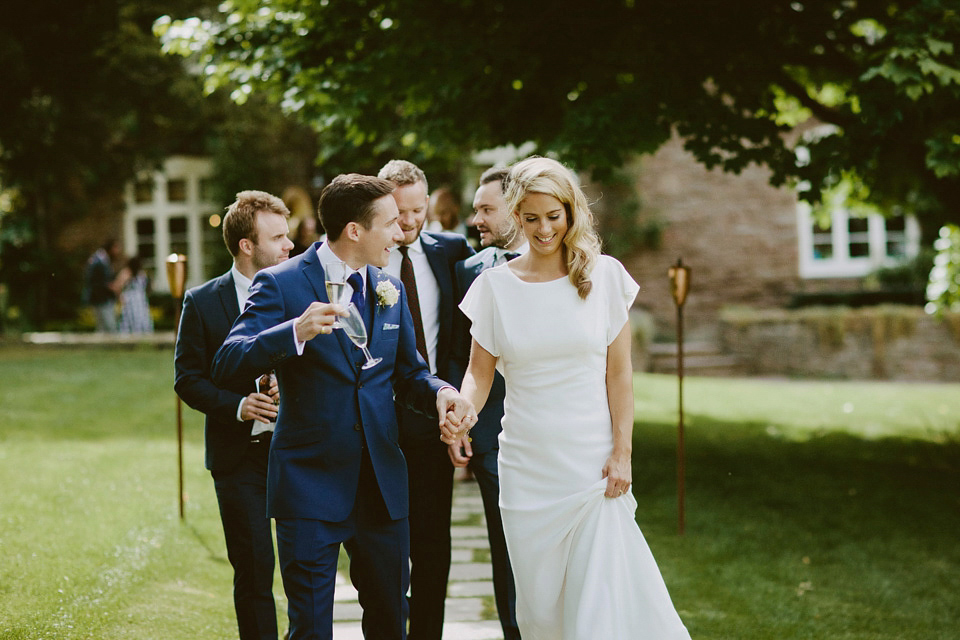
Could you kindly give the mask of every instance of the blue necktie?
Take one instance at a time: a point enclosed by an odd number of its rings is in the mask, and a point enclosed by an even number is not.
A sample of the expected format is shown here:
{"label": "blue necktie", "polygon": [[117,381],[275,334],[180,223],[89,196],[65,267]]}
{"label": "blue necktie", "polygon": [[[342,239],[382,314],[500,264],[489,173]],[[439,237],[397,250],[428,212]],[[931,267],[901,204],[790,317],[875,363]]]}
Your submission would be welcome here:
{"label": "blue necktie", "polygon": [[351,301],[357,308],[362,318],[366,319],[365,310],[365,302],[362,276],[357,272],[355,272],[347,278],[347,283],[352,287],[353,291]]}

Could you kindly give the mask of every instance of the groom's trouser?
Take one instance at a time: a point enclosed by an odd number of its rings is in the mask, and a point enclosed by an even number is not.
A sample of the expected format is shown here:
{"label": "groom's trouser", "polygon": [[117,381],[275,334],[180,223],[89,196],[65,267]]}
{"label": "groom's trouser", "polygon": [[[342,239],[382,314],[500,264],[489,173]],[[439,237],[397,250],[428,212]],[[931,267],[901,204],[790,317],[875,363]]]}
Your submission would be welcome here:
{"label": "groom's trouser", "polygon": [[279,562],[287,599],[291,640],[332,640],[334,591],[340,545],[343,544],[350,556],[350,577],[358,592],[359,602],[363,610],[362,626],[365,640],[404,640],[406,636],[407,604],[405,595],[409,584],[409,535],[407,519],[390,520],[365,450],[357,496],[352,514],[343,523],[304,519],[276,519]]}
{"label": "groom's trouser", "polygon": [[266,514],[266,484],[267,464],[270,442],[269,436],[262,436],[250,444],[240,462],[229,470],[216,470],[212,472],[224,533],[228,558],[234,570],[234,602],[240,640],[276,640],[278,636],[276,608],[273,592],[275,561],[271,523]]}

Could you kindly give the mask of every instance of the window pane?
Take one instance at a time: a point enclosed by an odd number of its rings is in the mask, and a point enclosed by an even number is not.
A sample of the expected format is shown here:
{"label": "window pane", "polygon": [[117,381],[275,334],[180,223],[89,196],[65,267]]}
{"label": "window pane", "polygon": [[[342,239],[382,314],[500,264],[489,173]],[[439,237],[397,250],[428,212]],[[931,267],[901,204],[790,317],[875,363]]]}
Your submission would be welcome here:
{"label": "window pane", "polygon": [[906,222],[904,216],[896,216],[885,219],[886,237],[885,249],[887,257],[902,258],[906,256]]}
{"label": "window pane", "polygon": [[825,260],[833,258],[833,247],[832,243],[828,242],[821,243],[815,242],[813,246],[813,256],[815,260]]}
{"label": "window pane", "polygon": [[855,233],[866,233],[868,229],[868,219],[861,217],[852,217],[848,219],[848,232],[852,234]]}
{"label": "window pane", "polygon": [[154,183],[152,179],[142,180],[136,182],[134,188],[134,198],[136,203],[147,203],[153,201],[153,191]]}
{"label": "window pane", "polygon": [[178,253],[188,255],[187,217],[179,216],[181,217],[173,217],[168,220],[168,228],[171,253]]}
{"label": "window pane", "polygon": [[154,258],[156,253],[155,236],[155,224],[153,219],[138,219],[135,223],[135,227],[137,254],[141,259],[142,266],[150,278],[154,278]]}
{"label": "window pane", "polygon": [[212,178],[201,178],[199,182],[199,199],[204,202],[209,202],[213,200],[213,190],[214,184]]}
{"label": "window pane", "polygon": [[832,222],[829,220],[814,220],[812,226],[812,253],[814,260],[827,260],[833,258],[833,247],[831,230]]}
{"label": "window pane", "polygon": [[905,216],[896,216],[894,217],[890,217],[885,220],[885,226],[888,233],[893,232],[905,232]]}
{"label": "window pane", "polygon": [[869,244],[865,242],[853,242],[849,244],[849,254],[851,258],[868,257],[869,255]]}
{"label": "window pane", "polygon": [[186,179],[174,179],[167,182],[168,201],[173,202],[185,202],[187,199]]}

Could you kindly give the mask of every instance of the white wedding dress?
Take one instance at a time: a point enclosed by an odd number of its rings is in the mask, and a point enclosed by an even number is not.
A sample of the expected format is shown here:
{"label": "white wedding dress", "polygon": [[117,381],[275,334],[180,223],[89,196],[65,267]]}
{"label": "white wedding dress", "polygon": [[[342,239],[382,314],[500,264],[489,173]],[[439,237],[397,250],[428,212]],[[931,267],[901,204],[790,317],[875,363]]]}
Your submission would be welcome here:
{"label": "white wedding dress", "polygon": [[607,348],[628,320],[628,310],[640,289],[620,263],[608,256],[600,256],[591,274],[593,291],[582,301],[567,277],[544,283],[526,283],[505,265],[482,272],[459,306],[471,320],[473,338],[498,359],[497,368],[506,380],[505,413],[499,438],[500,507],[517,590],[517,616],[523,640],[656,640],[689,639],[689,635],[676,612],[653,557],[634,518],[637,504],[632,492],[615,499],[606,498],[602,469],[612,451],[612,428],[605,381]]}

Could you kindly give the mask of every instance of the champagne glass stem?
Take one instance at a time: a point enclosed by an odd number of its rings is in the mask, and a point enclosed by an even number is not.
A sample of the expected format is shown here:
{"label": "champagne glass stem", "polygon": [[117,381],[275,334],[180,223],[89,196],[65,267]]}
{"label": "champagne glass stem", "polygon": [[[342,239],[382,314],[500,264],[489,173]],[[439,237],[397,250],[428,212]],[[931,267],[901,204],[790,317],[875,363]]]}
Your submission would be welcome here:
{"label": "champagne glass stem", "polygon": [[365,370],[372,367],[381,362],[382,358],[373,358],[366,346],[361,347],[367,361],[360,367]]}

